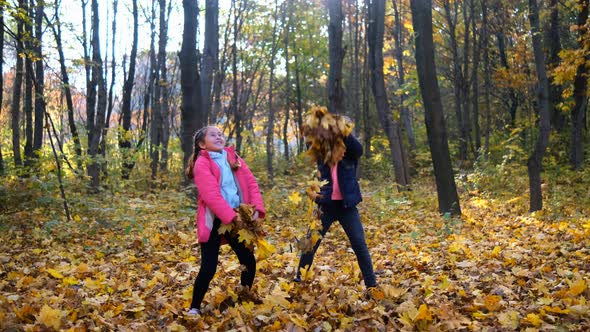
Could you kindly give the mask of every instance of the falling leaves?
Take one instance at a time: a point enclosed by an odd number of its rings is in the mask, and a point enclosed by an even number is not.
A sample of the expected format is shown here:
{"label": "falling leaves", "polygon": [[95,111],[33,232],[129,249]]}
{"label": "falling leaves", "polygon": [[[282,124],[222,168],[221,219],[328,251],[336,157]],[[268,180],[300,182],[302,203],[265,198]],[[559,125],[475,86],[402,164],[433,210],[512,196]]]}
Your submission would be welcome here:
{"label": "falling leaves", "polygon": [[307,153],[313,161],[320,161],[329,165],[333,165],[343,157],[346,149],[343,139],[352,133],[353,125],[346,117],[336,114],[329,113],[325,107],[313,106],[308,112],[305,119],[303,130],[303,135],[309,146]]}

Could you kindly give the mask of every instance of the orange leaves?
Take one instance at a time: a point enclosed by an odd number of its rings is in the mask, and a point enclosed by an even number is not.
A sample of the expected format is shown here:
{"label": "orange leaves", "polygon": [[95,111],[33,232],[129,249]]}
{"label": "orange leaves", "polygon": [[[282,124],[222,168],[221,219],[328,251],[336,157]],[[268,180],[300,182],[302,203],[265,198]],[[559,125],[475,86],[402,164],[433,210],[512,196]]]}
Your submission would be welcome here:
{"label": "orange leaves", "polygon": [[313,106],[307,113],[302,131],[306,141],[310,145],[307,154],[315,161],[320,161],[329,165],[333,165],[343,157],[346,149],[343,139],[352,132],[353,124],[344,117],[338,114],[334,115],[328,112],[325,107]]}

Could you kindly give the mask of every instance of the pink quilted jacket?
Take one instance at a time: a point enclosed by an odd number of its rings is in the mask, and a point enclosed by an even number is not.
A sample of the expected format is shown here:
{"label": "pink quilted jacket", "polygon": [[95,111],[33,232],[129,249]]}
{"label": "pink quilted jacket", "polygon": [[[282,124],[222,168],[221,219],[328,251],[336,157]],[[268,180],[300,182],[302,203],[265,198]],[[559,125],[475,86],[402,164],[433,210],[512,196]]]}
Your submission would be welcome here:
{"label": "pink quilted jacket", "polygon": [[[236,213],[222,196],[220,186],[220,180],[221,172],[218,166],[206,150],[201,150],[200,156],[197,159],[194,166],[194,179],[198,192],[198,204],[196,222],[198,241],[202,243],[208,241],[213,227],[213,222],[216,217],[220,219],[222,223],[229,224],[236,215]],[[240,197],[242,203],[251,204],[255,206],[260,218],[264,218],[265,211],[261,194],[258,185],[254,176],[244,161],[236,153],[234,147],[226,147],[227,157],[232,165],[237,159],[241,165],[238,169],[233,172]]]}

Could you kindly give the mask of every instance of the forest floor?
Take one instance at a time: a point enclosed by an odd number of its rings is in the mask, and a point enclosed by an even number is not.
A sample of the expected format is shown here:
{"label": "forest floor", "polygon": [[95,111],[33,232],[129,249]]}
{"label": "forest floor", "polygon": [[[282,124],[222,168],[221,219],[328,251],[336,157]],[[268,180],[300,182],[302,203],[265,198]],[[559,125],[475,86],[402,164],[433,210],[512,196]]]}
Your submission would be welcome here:
{"label": "forest floor", "polygon": [[261,181],[268,215],[264,223],[268,241],[275,246],[276,252],[258,264],[254,289],[263,302],[224,306],[227,296],[235,297],[241,268],[229,246],[223,246],[218,271],[205,297],[202,316],[187,316],[194,280],[199,268],[200,253],[194,230],[195,202],[177,188],[167,188],[147,193],[131,186],[92,197],[69,189],[73,220],[65,222],[56,188],[37,194],[32,180],[11,180],[1,188],[6,196],[0,220],[0,323],[5,331],[89,330],[138,331],[228,330],[245,331],[375,331],[538,330],[585,331],[590,329],[590,185],[587,174],[570,172],[552,173],[544,186],[545,209],[529,214],[526,169],[521,169],[509,174],[469,174],[457,176],[463,215],[459,218],[439,215],[437,207],[436,192],[431,173],[417,174],[412,192],[400,193],[395,190],[391,179],[361,180],[364,198],[359,208],[381,291],[367,300],[357,262],[342,228],[335,223],[319,248],[310,274],[300,284],[292,281],[298,259],[296,239],[304,235],[308,226],[305,216],[309,206],[304,194],[307,178],[301,171],[283,176],[272,187]]}

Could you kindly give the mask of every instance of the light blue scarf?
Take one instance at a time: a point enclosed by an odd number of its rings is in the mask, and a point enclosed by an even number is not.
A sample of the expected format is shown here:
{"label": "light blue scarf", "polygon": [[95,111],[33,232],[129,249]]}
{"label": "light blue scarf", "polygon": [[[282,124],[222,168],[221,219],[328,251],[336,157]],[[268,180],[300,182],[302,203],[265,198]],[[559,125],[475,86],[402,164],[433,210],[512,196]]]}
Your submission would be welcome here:
{"label": "light blue scarf", "polygon": [[218,166],[220,170],[221,174],[220,185],[221,189],[221,193],[223,197],[226,201],[232,208],[237,208],[240,204],[240,200],[236,183],[230,166],[227,159],[227,153],[225,150],[221,150],[221,152],[217,152],[209,151],[209,155],[215,162]]}

